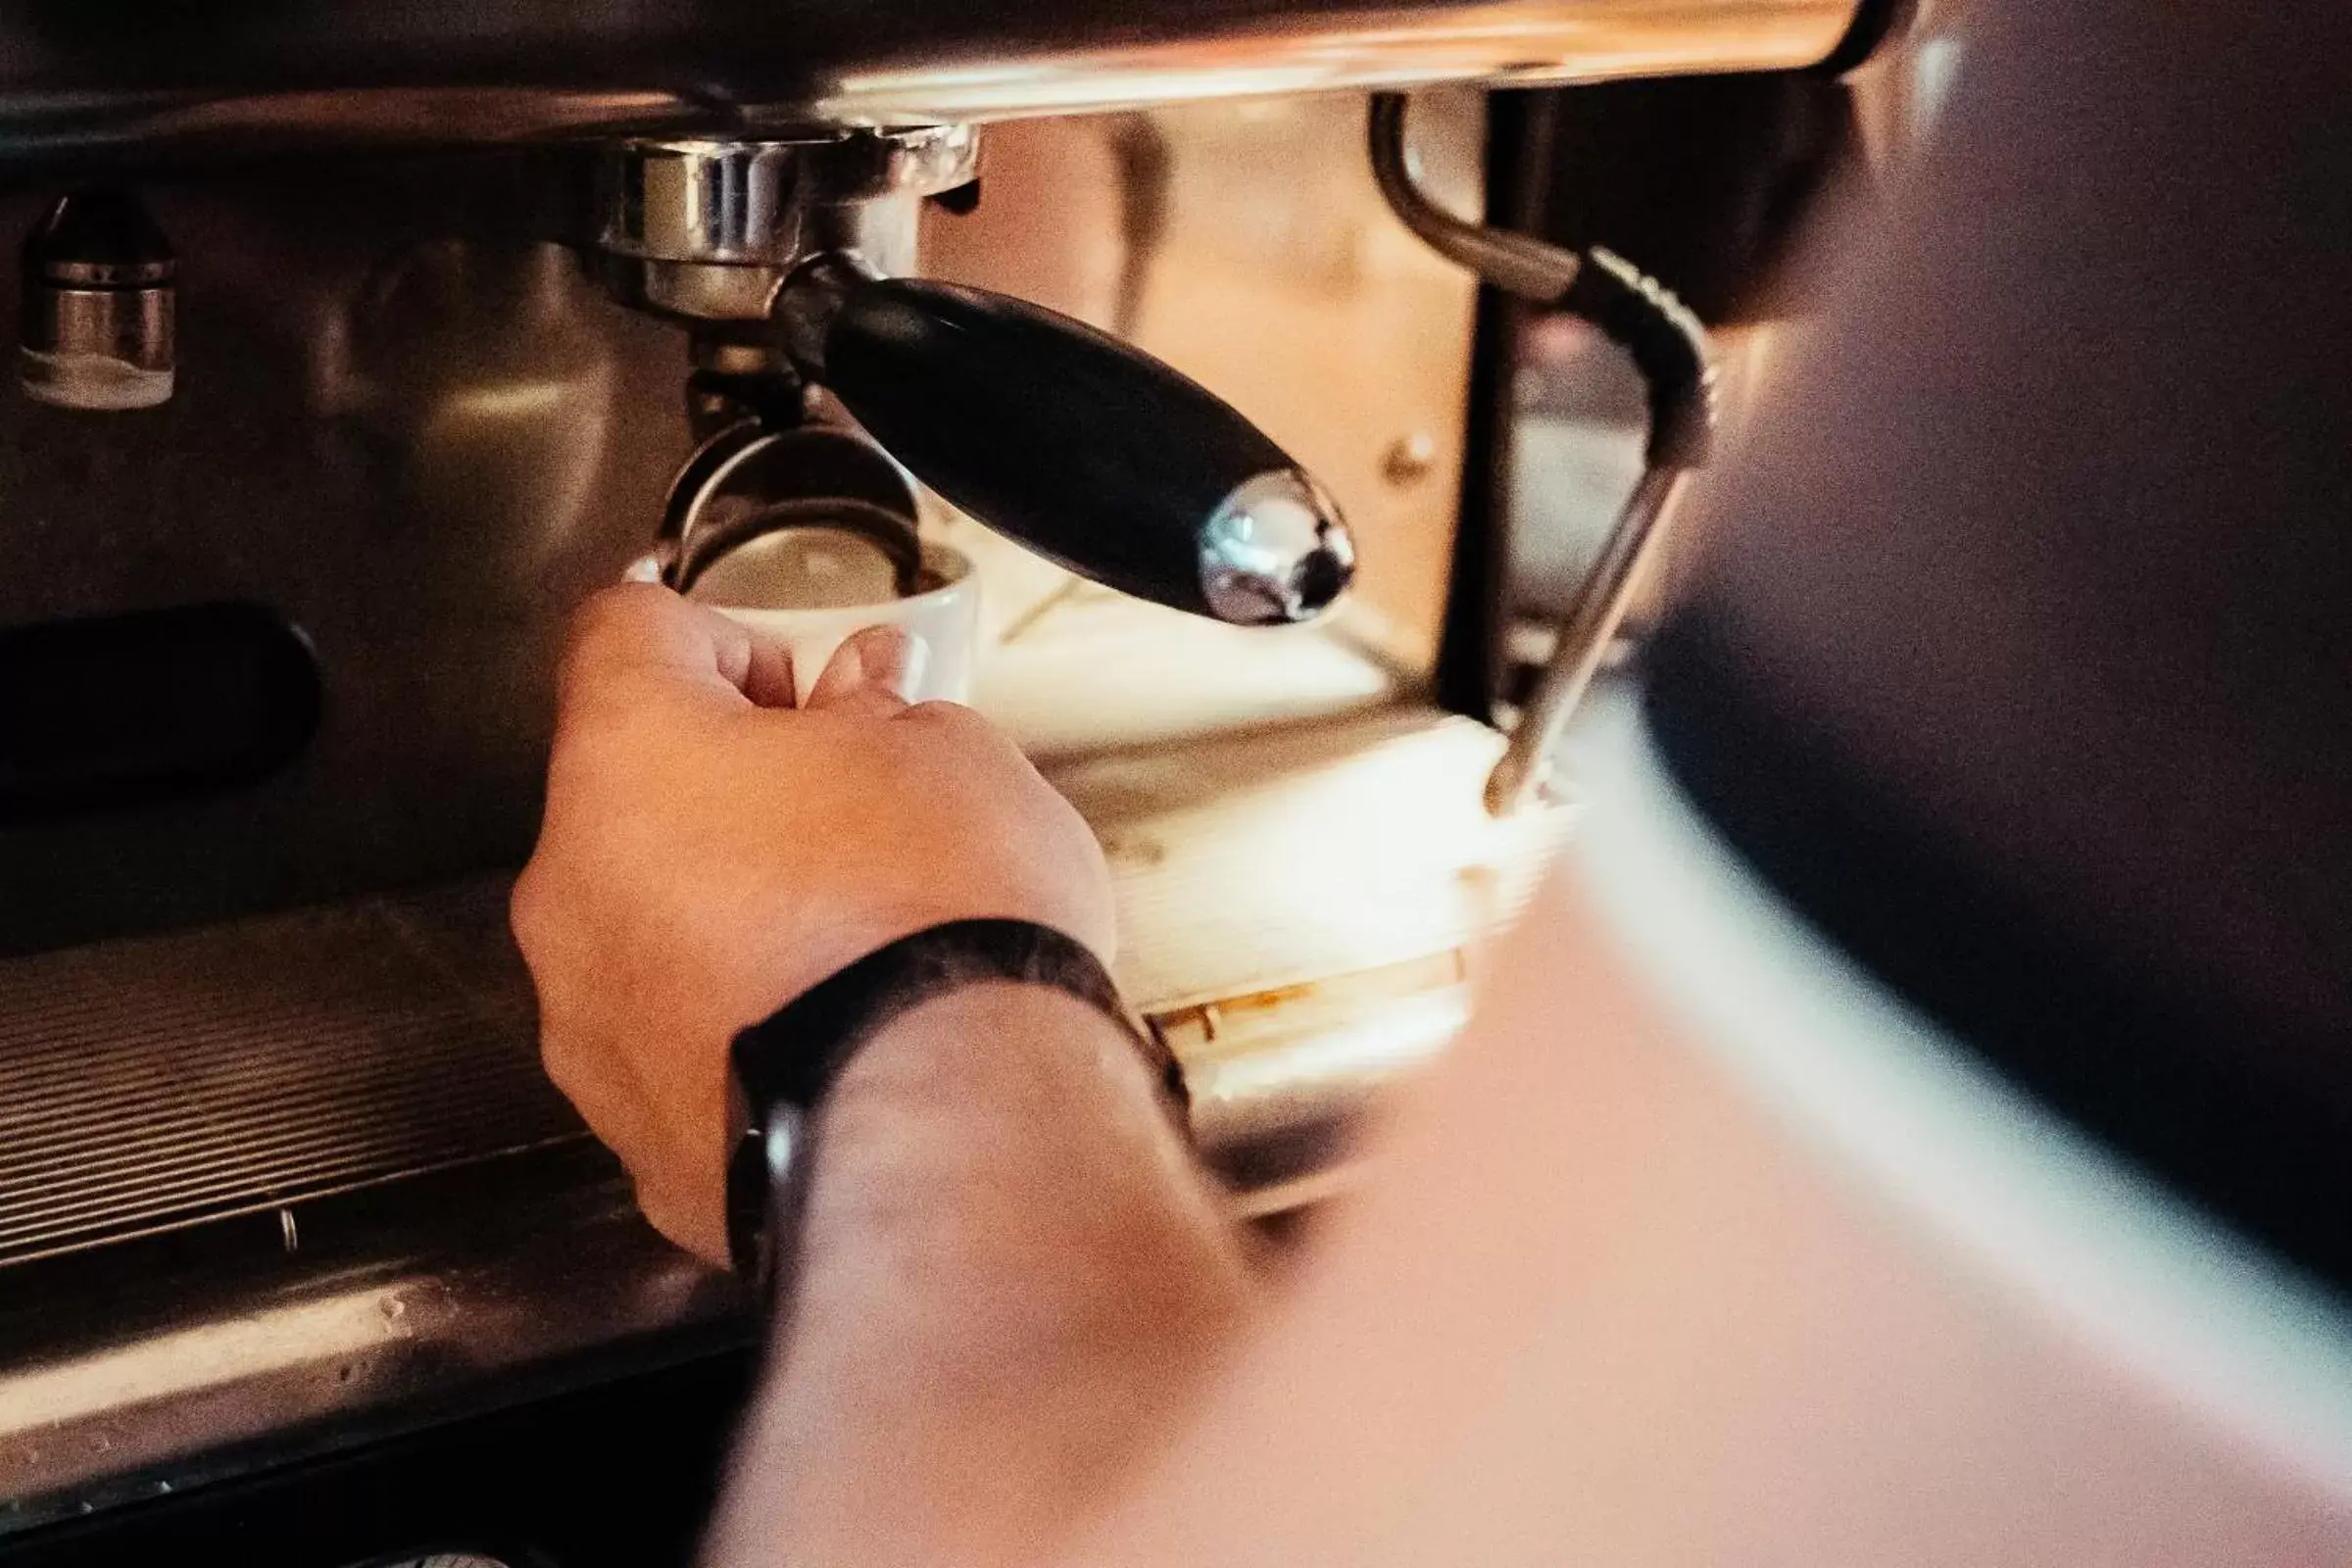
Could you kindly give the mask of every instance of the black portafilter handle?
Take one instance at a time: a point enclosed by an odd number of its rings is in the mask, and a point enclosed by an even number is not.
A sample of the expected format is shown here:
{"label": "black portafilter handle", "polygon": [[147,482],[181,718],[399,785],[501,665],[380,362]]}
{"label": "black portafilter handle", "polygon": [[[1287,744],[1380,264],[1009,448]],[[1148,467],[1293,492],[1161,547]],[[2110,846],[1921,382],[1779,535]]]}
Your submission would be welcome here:
{"label": "black portafilter handle", "polygon": [[1233,409],[1162,363],[1078,321],[1006,296],[922,279],[870,277],[839,263],[818,263],[797,274],[779,295],[774,321],[788,353],[802,371],[827,387],[888,452],[962,512],[1089,579],[1160,604],[1241,625],[1288,624],[1312,619],[1341,595],[1354,571],[1353,540],[1330,498],[1292,459]]}

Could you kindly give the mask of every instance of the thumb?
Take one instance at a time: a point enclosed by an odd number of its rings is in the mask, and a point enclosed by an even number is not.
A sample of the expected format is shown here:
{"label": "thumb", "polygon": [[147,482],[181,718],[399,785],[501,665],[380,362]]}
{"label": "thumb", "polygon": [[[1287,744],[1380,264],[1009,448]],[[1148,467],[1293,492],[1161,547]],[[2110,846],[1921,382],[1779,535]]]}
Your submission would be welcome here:
{"label": "thumb", "polygon": [[907,695],[920,680],[930,653],[926,642],[894,625],[868,627],[852,635],[835,652],[802,707],[807,710],[891,717],[907,709]]}

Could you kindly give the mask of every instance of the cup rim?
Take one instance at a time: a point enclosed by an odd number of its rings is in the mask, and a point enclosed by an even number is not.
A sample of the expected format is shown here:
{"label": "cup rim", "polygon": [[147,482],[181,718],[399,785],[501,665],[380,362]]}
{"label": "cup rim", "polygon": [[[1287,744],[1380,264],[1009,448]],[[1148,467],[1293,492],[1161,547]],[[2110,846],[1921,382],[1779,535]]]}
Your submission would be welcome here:
{"label": "cup rim", "polygon": [[808,607],[771,607],[727,604],[712,600],[696,599],[691,589],[685,597],[724,613],[767,616],[815,617],[855,616],[939,600],[966,587],[975,574],[973,559],[955,546],[934,540],[921,541],[920,559],[923,569],[939,578],[934,586],[905,596],[854,605]]}

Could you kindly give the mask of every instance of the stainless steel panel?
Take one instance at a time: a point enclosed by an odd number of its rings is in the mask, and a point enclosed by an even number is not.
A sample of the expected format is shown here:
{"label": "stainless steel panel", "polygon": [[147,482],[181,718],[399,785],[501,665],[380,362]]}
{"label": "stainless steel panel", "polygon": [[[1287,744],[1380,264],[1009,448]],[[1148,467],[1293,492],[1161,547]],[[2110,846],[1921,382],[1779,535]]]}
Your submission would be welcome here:
{"label": "stainless steel panel", "polygon": [[372,1241],[149,1273],[133,1289],[78,1290],[67,1302],[34,1295],[52,1264],[0,1273],[0,1536],[415,1429],[750,1341],[755,1331],[735,1284],[665,1245],[628,1209],[624,1185],[509,1195],[504,1204],[462,1203]]}
{"label": "stainless steel panel", "polygon": [[159,11],[111,3],[0,9],[0,164],[197,159],[277,150],[498,143],[598,132],[707,133],[828,123],[913,123],[1104,110],[1194,99],[1481,79],[1525,82],[1804,66],[1827,57],[1848,30],[1854,0],[1499,0],[1378,8],[1298,0],[1239,0],[1141,11],[1085,0],[844,6],[831,0],[688,0],[666,7],[580,7],[550,0],[482,4],[343,0],[332,5]]}
{"label": "stainless steel panel", "polygon": [[[179,251],[178,395],[162,409],[98,416],[45,408],[0,383],[0,623],[19,625],[176,605],[241,601],[266,607],[305,631],[320,664],[321,721],[306,752],[273,778],[234,793],[42,824],[0,824],[0,953],[25,951],[422,884],[520,861],[534,825],[557,642],[570,606],[617,574],[651,538],[669,472],[690,446],[680,407],[684,350],[675,332],[612,305],[542,233],[550,186],[526,161],[511,158],[341,167],[331,186],[282,172],[247,172],[151,190],[150,206]],[[0,197],[0,234],[30,226],[40,203]],[[0,283],[0,333],[17,290]]]}
{"label": "stainless steel panel", "polygon": [[1112,109],[1215,97],[1260,96],[1369,87],[1407,87],[1469,79],[1515,85],[1808,66],[1827,57],[1844,36],[1857,7],[1842,0],[1503,0],[1499,3],[1257,16],[1176,39],[1137,38],[1061,50],[1025,48],[1020,42],[942,40],[931,60],[842,69],[812,100],[819,119],[861,123],[983,119]]}
{"label": "stainless steel panel", "polygon": [[529,985],[505,937],[504,884],[333,908],[0,962],[0,1266],[255,1210],[284,1209],[332,1194],[583,1136],[583,1130],[539,1070]]}

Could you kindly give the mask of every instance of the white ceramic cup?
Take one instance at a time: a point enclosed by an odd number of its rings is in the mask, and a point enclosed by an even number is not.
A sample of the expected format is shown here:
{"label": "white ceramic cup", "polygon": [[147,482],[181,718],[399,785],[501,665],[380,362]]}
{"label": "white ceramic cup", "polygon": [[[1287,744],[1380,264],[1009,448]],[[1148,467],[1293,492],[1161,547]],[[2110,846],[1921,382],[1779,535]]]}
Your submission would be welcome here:
{"label": "white ceramic cup", "polygon": [[897,625],[916,641],[901,696],[910,703],[939,700],[962,703],[969,701],[979,631],[979,581],[970,560],[957,550],[928,542],[921,550],[922,582],[917,592],[903,598],[847,607],[769,609],[715,603],[711,608],[786,646],[790,650],[796,702],[805,702],[836,650],[854,633],[877,625]]}

